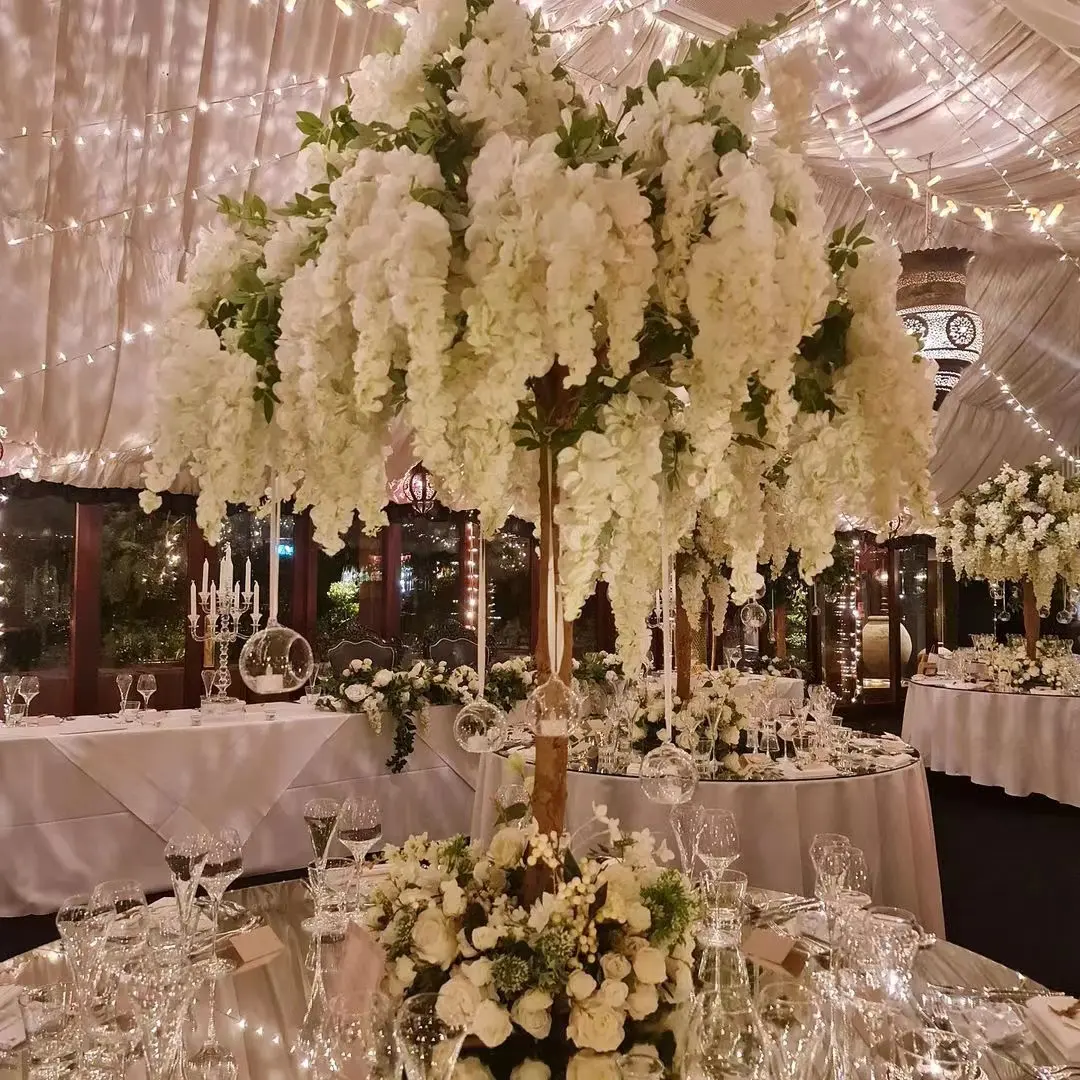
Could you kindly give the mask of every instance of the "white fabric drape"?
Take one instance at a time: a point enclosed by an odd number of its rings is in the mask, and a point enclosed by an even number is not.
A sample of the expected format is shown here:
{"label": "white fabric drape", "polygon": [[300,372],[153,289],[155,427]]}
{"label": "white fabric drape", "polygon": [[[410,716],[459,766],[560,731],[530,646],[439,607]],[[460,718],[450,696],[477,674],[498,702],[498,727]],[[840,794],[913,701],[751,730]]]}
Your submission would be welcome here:
{"label": "white fabric drape", "polygon": [[1073,0],[1001,0],[1017,18],[1026,23],[1060,48],[1080,60],[1080,4]]}

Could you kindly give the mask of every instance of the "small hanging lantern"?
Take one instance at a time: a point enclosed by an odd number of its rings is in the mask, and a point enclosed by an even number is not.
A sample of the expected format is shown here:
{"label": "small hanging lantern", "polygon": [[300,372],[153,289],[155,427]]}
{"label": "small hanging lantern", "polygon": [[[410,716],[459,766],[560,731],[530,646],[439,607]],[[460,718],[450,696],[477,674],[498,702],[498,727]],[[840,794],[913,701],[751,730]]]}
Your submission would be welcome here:
{"label": "small hanging lantern", "polygon": [[953,389],[965,370],[980,359],[983,342],[983,326],[981,316],[966,304],[967,266],[974,254],[970,250],[959,248],[929,248],[902,253],[902,270],[897,287],[897,308],[908,332],[919,337],[922,343],[920,355],[936,362],[938,368],[935,378],[936,396],[935,409],[939,407],[947,394]]}
{"label": "small hanging lantern", "polygon": [[417,463],[407,472],[405,480],[405,491],[412,506],[422,515],[429,515],[435,507],[437,493],[431,479],[431,475],[421,463]]}

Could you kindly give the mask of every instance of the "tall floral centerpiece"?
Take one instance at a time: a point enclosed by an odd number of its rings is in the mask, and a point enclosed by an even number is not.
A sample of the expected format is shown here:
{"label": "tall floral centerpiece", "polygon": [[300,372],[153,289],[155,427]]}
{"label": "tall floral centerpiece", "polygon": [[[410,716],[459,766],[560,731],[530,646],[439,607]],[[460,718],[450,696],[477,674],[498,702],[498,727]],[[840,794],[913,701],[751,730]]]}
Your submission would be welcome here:
{"label": "tall floral centerpiece", "polygon": [[755,130],[760,80],[753,61],[767,30],[750,29],[710,46],[696,44],[672,67],[656,62],[614,116],[581,98],[538,25],[515,0],[419,0],[399,52],[365,56],[346,101],[324,119],[301,113],[306,189],[284,208],[222,200],[225,219],[201,242],[164,331],[158,426],[146,485],[160,492],[185,468],[200,483],[199,524],[214,538],[227,500],[258,502],[270,474],[311,515],[319,542],[334,550],[356,514],[371,532],[385,522],[385,458],[406,435],[447,501],[479,510],[485,531],[496,530],[511,510],[538,521],[544,573],[536,663],[537,749],[533,809],[542,832],[560,832],[564,810],[572,623],[599,578],[608,581],[623,659],[636,666],[648,643],[646,621],[663,564],[705,506],[721,531],[737,603],[759,588],[757,564],[795,548],[807,574],[828,562],[838,509],[884,523],[904,505],[927,511],[933,387],[893,309],[899,259],[894,249],[873,245],[857,225],[828,233],[815,188],[798,150],[811,99],[791,52],[780,62],[772,138]]}
{"label": "tall floral centerpiece", "polygon": [[992,582],[1010,580],[1022,584],[1025,633],[1028,658],[1036,660],[1041,610],[1049,606],[1058,577],[1068,584],[1080,583],[1080,479],[1066,479],[1045,456],[1024,470],[1005,463],[998,474],[952,504],[937,534],[958,573]]}

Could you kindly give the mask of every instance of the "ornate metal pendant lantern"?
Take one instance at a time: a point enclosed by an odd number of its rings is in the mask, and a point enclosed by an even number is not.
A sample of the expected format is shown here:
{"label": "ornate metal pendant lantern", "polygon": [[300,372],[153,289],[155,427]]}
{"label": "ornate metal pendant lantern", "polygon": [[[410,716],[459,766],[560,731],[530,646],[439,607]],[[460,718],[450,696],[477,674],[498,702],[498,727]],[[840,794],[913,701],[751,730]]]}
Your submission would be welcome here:
{"label": "ornate metal pendant lantern", "polygon": [[947,394],[952,390],[965,370],[980,359],[983,341],[982,317],[966,304],[967,266],[974,252],[960,248],[927,248],[902,254],[902,272],[898,282],[897,306],[906,328],[922,342],[920,355],[937,363],[935,408],[939,407]]}
{"label": "ornate metal pendant lantern", "polygon": [[429,515],[435,507],[437,492],[432,482],[431,475],[422,463],[416,463],[406,475],[404,487],[409,501],[420,514]]}

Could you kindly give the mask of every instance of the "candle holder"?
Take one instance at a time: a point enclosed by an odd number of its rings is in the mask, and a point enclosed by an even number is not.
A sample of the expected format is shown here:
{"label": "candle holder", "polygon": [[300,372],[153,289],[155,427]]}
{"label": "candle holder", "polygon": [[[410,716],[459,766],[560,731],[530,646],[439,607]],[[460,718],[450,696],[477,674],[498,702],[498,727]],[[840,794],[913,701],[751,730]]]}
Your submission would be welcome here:
{"label": "candle holder", "polygon": [[[230,696],[226,693],[231,682],[228,666],[229,647],[235,640],[248,638],[257,632],[261,616],[253,604],[253,591],[242,592],[238,583],[232,592],[219,592],[217,585],[212,585],[198,594],[198,610],[188,615],[189,627],[192,638],[199,643],[210,642],[211,651],[216,645],[218,652],[218,670],[214,682],[216,692],[206,700],[216,706],[234,706],[241,700]],[[245,633],[243,625],[246,620],[251,627]]]}

